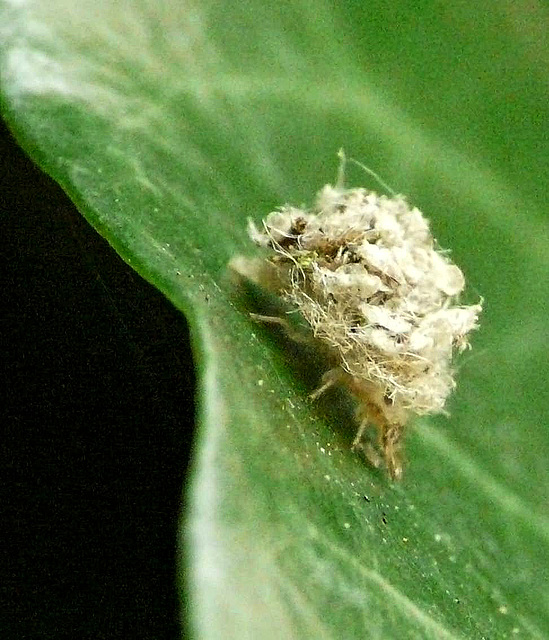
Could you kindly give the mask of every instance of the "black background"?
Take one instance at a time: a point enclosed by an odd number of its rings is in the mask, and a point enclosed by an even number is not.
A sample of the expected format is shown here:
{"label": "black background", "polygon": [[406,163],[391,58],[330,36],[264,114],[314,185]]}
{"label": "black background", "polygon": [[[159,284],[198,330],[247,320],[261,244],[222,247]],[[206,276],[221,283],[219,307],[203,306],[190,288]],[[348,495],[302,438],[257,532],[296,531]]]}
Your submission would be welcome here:
{"label": "black background", "polygon": [[190,452],[193,420],[194,375],[185,320],[160,293],[135,274],[85,221],[56,183],[35,167],[2,124],[0,132],[0,182],[2,313],[3,384],[6,396],[1,443],[8,498],[1,501],[6,538],[0,550],[5,622],[0,625],[1,638],[180,638],[179,611],[175,572],[177,527]]}

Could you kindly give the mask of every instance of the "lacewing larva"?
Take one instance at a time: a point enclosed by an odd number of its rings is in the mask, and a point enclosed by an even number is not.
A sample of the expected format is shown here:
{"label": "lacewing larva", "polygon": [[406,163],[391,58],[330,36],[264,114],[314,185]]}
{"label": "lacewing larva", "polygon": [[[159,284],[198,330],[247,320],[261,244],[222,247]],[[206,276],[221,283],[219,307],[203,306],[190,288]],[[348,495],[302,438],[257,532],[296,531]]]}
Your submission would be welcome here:
{"label": "lacewing larva", "polygon": [[[401,445],[403,432],[412,415],[442,413],[446,400],[455,385],[451,363],[454,351],[462,351],[469,346],[468,335],[476,326],[482,303],[466,306],[458,303],[465,284],[463,273],[436,244],[424,215],[399,195],[385,196],[363,188],[346,189],[339,184],[323,186],[312,209],[304,209],[287,205],[267,215],[259,228],[250,220],[248,230],[250,238],[267,252],[264,258],[235,257],[230,263],[234,270],[277,295],[300,313],[310,326],[314,337],[328,348],[336,365],[324,374],[322,386],[312,395],[316,398],[333,384],[343,384],[357,400],[358,430],[352,447],[361,448],[376,467],[384,463],[392,479],[402,476]],[[378,429],[377,448],[368,443],[363,436],[370,424]],[[284,323],[279,317],[273,322]]]}

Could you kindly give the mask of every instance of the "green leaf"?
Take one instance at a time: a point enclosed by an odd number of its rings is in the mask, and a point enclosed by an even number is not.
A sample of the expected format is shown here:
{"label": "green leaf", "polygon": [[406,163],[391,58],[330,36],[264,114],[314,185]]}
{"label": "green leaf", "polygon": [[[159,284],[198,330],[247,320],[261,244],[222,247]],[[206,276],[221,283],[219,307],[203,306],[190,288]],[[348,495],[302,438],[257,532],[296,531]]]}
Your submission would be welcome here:
{"label": "green leaf", "polygon": [[[549,435],[544,418],[548,401],[547,315],[549,250],[546,204],[549,170],[547,141],[549,36],[546,7],[524,2],[471,5],[302,1],[290,3],[168,3],[44,0],[3,0],[0,17],[2,110],[26,151],[61,184],[90,222],[142,276],[158,287],[189,318],[198,368],[200,408],[194,467],[182,529],[182,581],[190,596],[190,633],[197,638],[543,638],[549,636],[548,568],[549,564]],[[306,399],[322,371],[322,362],[309,363],[283,339],[250,321],[246,296],[233,285],[225,267],[234,254],[254,254],[245,232],[246,216],[258,219],[280,204],[311,202],[317,190],[335,177],[339,147],[376,170],[396,190],[404,193],[429,216],[440,245],[447,246],[487,305],[472,353],[463,358],[450,418],[420,419],[409,432],[405,481],[395,486],[349,449],[354,427],[348,399],[335,392],[316,405]],[[353,168],[348,182],[377,188],[368,177]]]}

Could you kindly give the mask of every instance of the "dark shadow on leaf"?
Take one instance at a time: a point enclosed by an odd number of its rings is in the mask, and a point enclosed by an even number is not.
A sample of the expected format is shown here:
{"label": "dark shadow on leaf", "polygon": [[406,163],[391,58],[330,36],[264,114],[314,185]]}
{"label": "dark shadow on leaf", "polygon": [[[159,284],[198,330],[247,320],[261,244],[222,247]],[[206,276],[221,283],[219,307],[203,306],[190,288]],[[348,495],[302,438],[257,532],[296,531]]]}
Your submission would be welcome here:
{"label": "dark shadow on leaf", "polygon": [[[327,346],[313,336],[305,320],[279,298],[261,288],[247,279],[241,278],[232,289],[232,299],[245,313],[283,319],[289,323],[287,327],[250,318],[259,333],[277,350],[283,352],[288,368],[304,395],[309,395],[321,386],[323,374],[337,365],[337,360],[330,352]],[[343,387],[332,387],[315,400],[309,399],[312,413],[329,424],[348,447],[351,456],[351,446],[358,426],[355,414],[355,401]],[[365,434],[365,441],[375,443],[375,433],[373,429]]]}

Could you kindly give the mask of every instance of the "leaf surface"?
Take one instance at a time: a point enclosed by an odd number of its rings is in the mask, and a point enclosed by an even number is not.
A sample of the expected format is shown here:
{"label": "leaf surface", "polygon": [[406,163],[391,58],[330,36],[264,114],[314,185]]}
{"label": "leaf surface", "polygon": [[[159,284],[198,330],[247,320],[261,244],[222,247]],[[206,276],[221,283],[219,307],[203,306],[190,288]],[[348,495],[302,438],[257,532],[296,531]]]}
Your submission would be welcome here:
{"label": "leaf surface", "polygon": [[[547,11],[542,5],[488,2],[480,6],[345,2],[248,3],[31,0],[4,0],[0,17],[1,98],[4,113],[26,151],[61,184],[87,218],[128,263],[163,292],[190,320],[199,377],[200,410],[193,478],[189,488],[181,542],[190,561],[181,567],[181,579],[191,595],[191,634],[197,638],[548,638],[549,496],[549,435],[546,427],[547,317],[549,250],[546,204],[549,170],[546,128],[549,109]],[[335,178],[339,148],[373,168],[431,218],[435,236],[465,271],[474,293],[486,298],[486,310],[472,352],[461,360],[457,391],[450,405],[451,416],[419,420],[408,435],[406,479],[396,487],[349,449],[354,427],[349,399],[336,391],[315,405],[306,400],[322,372],[322,363],[250,320],[244,294],[231,280],[225,266],[235,254],[255,254],[245,233],[247,215],[257,220],[279,205],[310,203],[318,189]],[[355,168],[348,183],[379,188]]]}

